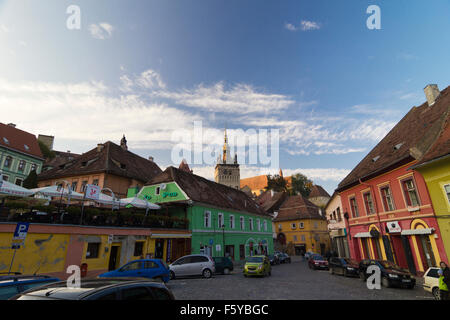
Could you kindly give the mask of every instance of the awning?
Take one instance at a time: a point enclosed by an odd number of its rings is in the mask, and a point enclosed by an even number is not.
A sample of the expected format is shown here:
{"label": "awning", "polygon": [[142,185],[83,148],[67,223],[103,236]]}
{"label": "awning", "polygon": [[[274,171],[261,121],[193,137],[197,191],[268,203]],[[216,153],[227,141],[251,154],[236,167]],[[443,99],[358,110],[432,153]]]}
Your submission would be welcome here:
{"label": "awning", "polygon": [[362,232],[360,233],[356,233],[358,234],[354,235],[354,238],[370,238],[372,237],[370,233],[371,232]]}
{"label": "awning", "polygon": [[417,229],[403,230],[401,233],[401,235],[428,235],[432,234],[435,230],[434,228],[425,228],[423,229]]}
{"label": "awning", "polygon": [[151,238],[191,238],[192,236],[192,234],[159,234],[153,233],[152,235],[151,233]]}

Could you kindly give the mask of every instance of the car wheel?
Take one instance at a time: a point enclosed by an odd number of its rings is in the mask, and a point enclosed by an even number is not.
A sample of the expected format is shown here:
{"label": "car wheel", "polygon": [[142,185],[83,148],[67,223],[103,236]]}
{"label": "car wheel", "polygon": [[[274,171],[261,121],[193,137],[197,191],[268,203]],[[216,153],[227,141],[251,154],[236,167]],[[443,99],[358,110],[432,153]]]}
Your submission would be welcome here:
{"label": "car wheel", "polygon": [[383,277],[381,283],[382,281],[382,284],[384,287],[389,288],[390,286],[389,280],[385,277]]}
{"label": "car wheel", "polygon": [[432,290],[432,294],[433,294],[435,300],[440,300],[440,292],[438,287],[434,287]]}
{"label": "car wheel", "polygon": [[225,268],[223,272],[224,275],[226,275],[230,274],[230,269],[229,268]]}
{"label": "car wheel", "polygon": [[172,271],[170,271],[170,280],[176,279],[175,278],[175,273]]}
{"label": "car wheel", "polygon": [[366,281],[366,276],[365,278],[364,272],[360,271],[359,274],[359,276],[362,281]]}
{"label": "car wheel", "polygon": [[202,273],[203,277],[206,278],[211,278],[212,274],[211,270],[207,269],[205,269]]}

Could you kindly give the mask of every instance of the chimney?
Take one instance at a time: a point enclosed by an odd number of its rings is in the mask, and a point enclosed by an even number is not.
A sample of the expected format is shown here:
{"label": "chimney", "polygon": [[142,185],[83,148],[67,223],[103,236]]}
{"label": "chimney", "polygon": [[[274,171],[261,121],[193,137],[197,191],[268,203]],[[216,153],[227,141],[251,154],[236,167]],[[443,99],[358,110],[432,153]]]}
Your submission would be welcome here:
{"label": "chimney", "polygon": [[155,157],[149,156],[148,160],[154,162],[154,158]]}
{"label": "chimney", "polygon": [[438,88],[437,84],[429,84],[424,88],[424,92],[426,96],[428,103],[429,107],[433,105],[440,94],[439,88]]}
{"label": "chimney", "polygon": [[8,126],[15,128],[16,128],[16,124],[12,123],[8,123]]}
{"label": "chimney", "polygon": [[97,152],[101,152],[103,150],[104,146],[103,144],[98,144],[97,147]]}

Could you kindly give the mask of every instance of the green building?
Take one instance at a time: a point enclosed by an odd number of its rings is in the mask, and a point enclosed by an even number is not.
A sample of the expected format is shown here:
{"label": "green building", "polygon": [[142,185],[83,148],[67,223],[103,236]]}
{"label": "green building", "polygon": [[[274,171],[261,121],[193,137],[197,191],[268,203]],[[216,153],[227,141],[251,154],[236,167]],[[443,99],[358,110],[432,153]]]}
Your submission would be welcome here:
{"label": "green building", "polygon": [[[213,256],[229,256],[235,260],[242,260],[251,255],[273,252],[273,245],[271,217],[266,213],[250,198],[243,192],[221,184],[216,183],[194,174],[187,170],[178,169],[170,167],[150,181],[147,186],[143,187],[137,195],[141,198],[159,204],[162,208],[159,214],[165,214],[188,219],[191,234],[189,250],[171,250],[175,252],[192,253],[203,253]],[[133,196],[131,188],[128,196]]]}
{"label": "green building", "polygon": [[37,175],[41,172],[44,160],[41,150],[40,150],[36,136],[27,132],[17,129],[14,124],[10,124],[6,125],[0,122],[0,169],[3,174],[3,179],[12,183],[22,186],[23,182],[30,173],[31,171],[36,170]]}

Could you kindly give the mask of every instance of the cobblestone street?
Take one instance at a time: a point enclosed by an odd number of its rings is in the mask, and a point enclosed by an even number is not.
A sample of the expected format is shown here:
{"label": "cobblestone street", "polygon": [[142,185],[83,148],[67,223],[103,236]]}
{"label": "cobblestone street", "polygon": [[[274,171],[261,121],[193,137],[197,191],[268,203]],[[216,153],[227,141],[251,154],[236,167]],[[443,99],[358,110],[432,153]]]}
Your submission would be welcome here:
{"label": "cobblestone street", "polygon": [[169,282],[167,286],[171,289],[177,299],[210,300],[295,300],[301,299],[322,300],[411,300],[433,300],[432,295],[422,289],[420,278],[414,289],[388,288],[383,287],[379,290],[368,290],[366,284],[358,278],[347,278],[337,275],[332,275],[327,271],[315,271],[309,269],[306,262],[293,257],[293,262],[289,264],[278,265],[272,267],[272,276],[264,278],[244,278],[241,267],[236,267],[232,275],[217,275],[210,279],[195,278],[191,279],[177,279]]}

